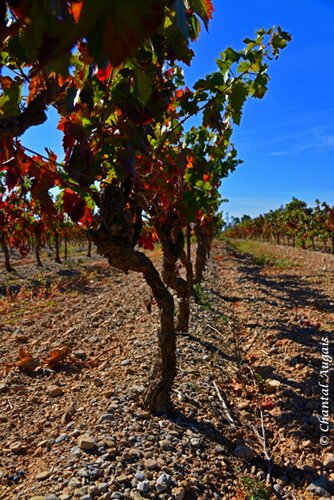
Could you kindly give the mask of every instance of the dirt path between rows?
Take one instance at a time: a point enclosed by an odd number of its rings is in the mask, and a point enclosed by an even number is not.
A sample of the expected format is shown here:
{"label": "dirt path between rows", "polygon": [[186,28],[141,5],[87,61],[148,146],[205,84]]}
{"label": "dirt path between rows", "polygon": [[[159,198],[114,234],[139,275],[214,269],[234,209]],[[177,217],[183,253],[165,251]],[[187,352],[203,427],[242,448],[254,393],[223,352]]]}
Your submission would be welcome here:
{"label": "dirt path between rows", "polygon": [[[238,254],[225,243],[216,241],[202,286],[198,288],[200,304],[193,304],[190,333],[178,336],[178,373],[173,395],[176,411],[171,417],[151,417],[140,406],[140,394],[148,377],[156,344],[155,336],[158,325],[158,310],[154,303],[150,314],[147,309],[148,290],[144,280],[134,273],[126,276],[109,268],[103,260],[82,261],[78,267],[51,266],[40,273],[47,273],[48,287],[37,292],[24,284],[33,280],[26,267],[18,296],[10,295],[0,300],[0,365],[15,361],[20,346],[40,360],[45,359],[52,349],[68,345],[72,356],[55,371],[40,365],[30,376],[13,367],[0,381],[1,416],[0,420],[0,499],[61,500],[103,498],[217,499],[314,498],[331,498],[334,492],[333,420],[326,429],[328,404],[324,390],[331,373],[326,355],[327,342],[333,338],[334,314],[334,257],[281,247],[270,248],[280,257],[290,259],[286,269],[258,265],[250,256]],[[334,399],[332,389],[330,400],[332,412]]]}

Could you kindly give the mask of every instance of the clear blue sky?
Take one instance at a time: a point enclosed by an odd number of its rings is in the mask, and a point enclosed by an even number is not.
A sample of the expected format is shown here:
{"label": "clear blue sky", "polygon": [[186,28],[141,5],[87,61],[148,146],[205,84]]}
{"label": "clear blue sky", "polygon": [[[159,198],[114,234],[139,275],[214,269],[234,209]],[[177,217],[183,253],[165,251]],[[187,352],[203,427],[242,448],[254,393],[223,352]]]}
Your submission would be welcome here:
{"label": "clear blue sky", "polygon": [[[215,60],[225,47],[243,48],[242,39],[252,36],[256,28],[278,25],[292,34],[293,39],[288,48],[283,51],[279,59],[271,64],[269,90],[264,100],[250,100],[245,107],[241,126],[236,128],[233,139],[240,157],[244,162],[230,177],[223,182],[222,195],[231,201],[223,205],[223,211],[238,217],[245,213],[253,215],[278,207],[295,196],[312,204],[317,197],[334,205],[334,77],[333,48],[334,0],[282,0],[275,2],[268,0],[214,0],[215,12],[208,34],[203,30],[200,39],[194,46],[196,55],[191,67],[186,69],[187,86],[215,69]],[[23,138],[23,144],[43,153],[43,146],[48,146],[61,156],[62,152],[60,145],[61,135],[55,129],[56,113],[51,111],[49,125],[30,129]]]}
{"label": "clear blue sky", "polygon": [[215,70],[215,59],[226,46],[241,48],[243,39],[260,27],[268,28],[274,25],[279,25],[294,36],[292,42],[271,65],[269,73],[271,78],[267,95],[263,100],[252,100],[246,104],[241,125],[236,128],[233,140],[243,164],[223,182],[222,195],[231,201],[222,207],[232,215],[239,216],[245,213],[253,215],[278,207],[295,196],[312,204],[317,197],[334,205],[334,75],[333,48],[334,0],[282,0],[274,2],[269,0],[216,0],[214,17],[208,34],[204,32],[194,48],[196,55],[191,68],[186,71],[188,82],[192,83],[202,75]]}

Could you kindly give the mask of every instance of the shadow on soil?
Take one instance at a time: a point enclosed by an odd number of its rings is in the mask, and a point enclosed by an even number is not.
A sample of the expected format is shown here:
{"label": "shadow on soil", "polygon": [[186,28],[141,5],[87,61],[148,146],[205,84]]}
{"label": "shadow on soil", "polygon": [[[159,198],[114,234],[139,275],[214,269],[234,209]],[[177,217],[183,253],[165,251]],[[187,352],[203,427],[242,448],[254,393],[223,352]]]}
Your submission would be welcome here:
{"label": "shadow on soil", "polygon": [[[222,430],[218,429],[214,424],[199,422],[195,417],[188,417],[176,409],[174,413],[166,417],[170,421],[176,424],[185,430],[190,430],[199,434],[210,441],[225,448],[222,452],[225,456],[224,459],[228,459],[228,455],[233,455],[236,444],[227,437]],[[283,476],[287,476],[288,480],[288,484],[300,487],[306,484],[314,481],[321,480],[322,476],[315,471],[302,469],[298,467],[290,466],[285,466],[277,463],[273,465],[271,474],[274,481]],[[244,464],[250,469],[253,465],[267,473],[271,464],[259,454],[255,459]],[[334,492],[334,481],[326,481],[326,490],[333,495]]]}
{"label": "shadow on soil", "polygon": [[237,258],[243,261],[238,267],[239,271],[245,275],[241,281],[247,282],[251,281],[258,286],[263,293],[268,293],[269,288],[273,294],[270,302],[275,301],[275,298],[287,303],[292,307],[299,307],[311,306],[316,308],[320,311],[333,311],[333,302],[331,298],[324,293],[319,291],[308,285],[305,281],[301,281],[300,277],[290,273],[284,273],[280,272],[277,276],[267,276],[262,274],[263,267],[255,263],[251,256],[245,255],[238,255]]}
{"label": "shadow on soil", "polygon": [[[299,354],[289,357],[289,349],[286,353],[286,364],[289,369],[287,376],[282,376],[276,372],[269,359],[267,364],[257,368],[257,373],[265,379],[273,379],[280,382],[282,390],[278,404],[280,410],[278,415],[274,417],[279,428],[284,429],[286,436],[293,437],[299,448],[298,455],[304,451],[301,441],[310,441],[309,446],[313,448],[318,447],[320,457],[321,446],[319,441],[321,433],[319,420],[317,416],[321,414],[321,389],[319,385],[319,376],[322,362],[321,351],[321,340],[325,337],[330,339],[332,332],[328,330],[321,330],[315,327],[306,327],[293,323],[285,322],[275,317],[264,318],[246,326],[259,327],[264,331],[273,331],[277,336],[277,340],[287,339],[299,345],[302,349]],[[315,288],[305,280],[301,280],[298,276],[281,270],[275,275],[267,276],[263,274],[263,267],[255,262],[250,255],[246,255],[235,252],[230,252],[237,260],[238,270],[242,275],[240,280],[241,284],[252,282],[266,297],[245,297],[241,295],[230,297],[211,288],[210,292],[217,298],[227,303],[247,302],[252,303],[260,302],[273,306],[279,306],[279,302],[285,303],[289,308],[310,306],[322,312],[333,312],[333,299],[325,293]],[[309,483],[323,478],[312,468],[304,469],[291,465],[275,464],[273,470],[273,477],[277,478],[284,475],[288,476],[290,484],[306,488]],[[262,457],[257,457],[254,463],[266,473],[268,469],[268,462]],[[225,436],[221,437],[210,429],[210,436],[218,436],[217,442],[230,448],[231,444]],[[326,490],[330,493],[334,494],[334,481],[325,481]],[[304,367],[308,368],[302,381],[298,381],[300,372]],[[201,432],[202,427],[198,426],[197,432]],[[223,353],[222,357],[232,360]],[[308,352],[312,353],[312,357],[308,357]],[[189,429],[193,422],[188,422]],[[332,412],[334,409],[334,402],[332,402]],[[305,450],[307,456],[307,444]],[[332,379],[329,383],[333,382],[333,372]],[[325,472],[324,468],[321,473]]]}
{"label": "shadow on soil", "polygon": [[33,296],[37,296],[41,290],[47,292],[51,290],[53,286],[57,286],[57,290],[62,293],[67,293],[68,291],[75,290],[87,294],[87,293],[94,294],[94,289],[91,285],[92,281],[98,284],[102,279],[117,275],[115,271],[110,267],[99,264],[93,261],[90,263],[79,264],[77,269],[73,269],[65,263],[61,269],[59,265],[54,264],[40,268],[33,266],[25,266],[17,271],[16,270],[3,276],[2,283],[0,280],[0,297],[8,295],[15,297],[22,290],[29,291]]}
{"label": "shadow on soil", "polygon": [[238,360],[237,356],[232,356],[226,353],[219,348],[212,342],[207,341],[193,335],[189,333],[182,332],[181,334],[180,331],[177,335],[181,337],[185,337],[187,338],[196,344],[198,344],[205,349],[210,352],[216,354],[222,358],[222,359],[230,361],[236,363]]}
{"label": "shadow on soil", "polygon": [[[321,389],[319,385],[319,379],[321,368],[321,342],[323,338],[329,339],[333,333],[328,330],[321,330],[314,327],[306,327],[287,323],[276,318],[272,319],[266,318],[264,325],[256,325],[277,332],[277,340],[290,340],[300,345],[304,349],[302,354],[289,358],[289,352],[286,353],[286,363],[291,374],[290,378],[280,376],[270,364],[260,367],[257,371],[265,379],[274,379],[279,381],[285,389],[283,394],[285,399],[281,402],[282,414],[277,419],[279,426],[285,428],[298,439],[310,440],[314,443],[319,444],[320,431],[318,419],[314,415],[314,410],[318,415],[321,410]],[[324,293],[313,288],[293,274],[280,273],[276,276],[266,276],[261,273],[263,267],[254,263],[251,256],[238,254],[237,259],[242,261],[237,268],[244,276],[240,279],[245,282],[253,281],[267,296],[265,301],[273,304],[277,299],[286,303],[291,307],[301,307],[312,306],[322,312],[327,311],[333,312],[333,303],[331,298]],[[304,367],[312,368],[307,377],[300,382],[296,381],[294,377],[294,371],[298,371]],[[308,350],[311,354],[318,353],[316,360],[307,357]]]}

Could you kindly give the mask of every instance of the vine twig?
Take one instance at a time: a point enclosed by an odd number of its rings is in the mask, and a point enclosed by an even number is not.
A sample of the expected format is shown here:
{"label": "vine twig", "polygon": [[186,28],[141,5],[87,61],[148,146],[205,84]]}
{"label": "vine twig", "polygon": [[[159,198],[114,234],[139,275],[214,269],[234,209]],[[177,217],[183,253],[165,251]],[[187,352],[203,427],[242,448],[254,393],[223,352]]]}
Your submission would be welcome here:
{"label": "vine twig", "polygon": [[228,420],[230,424],[232,429],[234,430],[236,429],[236,425],[234,420],[231,415],[226,404],[218,387],[215,381],[213,381],[213,385],[217,393],[218,397],[218,398],[222,404],[224,412],[225,412],[226,419]]}

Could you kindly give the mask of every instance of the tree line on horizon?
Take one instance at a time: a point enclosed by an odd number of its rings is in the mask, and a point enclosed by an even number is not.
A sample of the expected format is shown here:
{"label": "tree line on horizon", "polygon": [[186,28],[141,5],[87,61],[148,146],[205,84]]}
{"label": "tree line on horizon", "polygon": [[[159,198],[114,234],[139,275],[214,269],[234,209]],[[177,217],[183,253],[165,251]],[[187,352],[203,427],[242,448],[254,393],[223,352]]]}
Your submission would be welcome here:
{"label": "tree line on horizon", "polygon": [[284,206],[252,218],[248,215],[245,215],[240,218],[234,217],[225,226],[224,234],[228,237],[244,239],[253,239],[263,241],[273,242],[277,244],[283,244],[304,249],[321,250],[325,252],[329,250],[334,254],[334,206],[331,206],[327,203],[316,200],[314,206],[310,206],[305,202],[294,197],[291,201]]}

